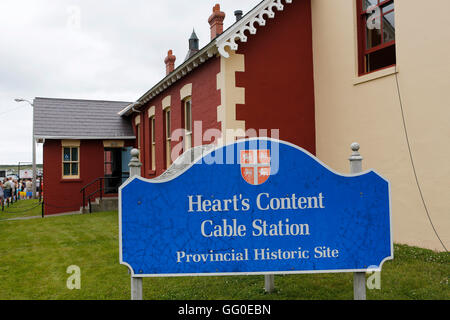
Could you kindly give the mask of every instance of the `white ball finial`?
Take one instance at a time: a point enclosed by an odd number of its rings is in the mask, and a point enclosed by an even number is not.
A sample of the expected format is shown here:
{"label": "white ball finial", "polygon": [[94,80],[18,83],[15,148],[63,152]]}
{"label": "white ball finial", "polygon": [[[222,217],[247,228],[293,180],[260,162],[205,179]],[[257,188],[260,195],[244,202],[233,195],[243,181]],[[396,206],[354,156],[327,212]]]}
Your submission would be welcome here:
{"label": "white ball finial", "polygon": [[139,175],[139,172],[141,171],[132,172],[132,169],[136,168],[140,168],[142,165],[139,160],[139,156],[140,152],[138,149],[132,149],[130,152],[131,157],[129,165],[130,169],[130,174],[131,176],[135,175]]}
{"label": "white ball finial", "polygon": [[360,147],[359,143],[355,142],[351,144],[351,147],[352,151],[357,152],[359,151]]}
{"label": "white ball finial", "polygon": [[137,158],[139,157],[140,151],[137,149],[132,149],[130,153],[132,157],[136,157]]}

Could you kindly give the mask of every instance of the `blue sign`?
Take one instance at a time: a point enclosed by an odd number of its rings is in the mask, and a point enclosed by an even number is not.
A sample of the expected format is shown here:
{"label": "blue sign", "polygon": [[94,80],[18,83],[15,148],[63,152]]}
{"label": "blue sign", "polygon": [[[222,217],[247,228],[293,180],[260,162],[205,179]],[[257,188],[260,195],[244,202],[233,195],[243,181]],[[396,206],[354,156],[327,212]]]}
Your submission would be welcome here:
{"label": "blue sign", "polygon": [[250,139],[214,149],[169,179],[156,179],[150,180],[138,177],[128,180],[120,189],[119,215],[120,261],[131,269],[134,276],[142,277],[159,276],[312,273],[319,272],[354,272],[370,270],[380,270],[383,262],[393,258],[391,227],[389,182],[373,171],[351,176],[334,172],[305,150],[285,142],[269,139]]}

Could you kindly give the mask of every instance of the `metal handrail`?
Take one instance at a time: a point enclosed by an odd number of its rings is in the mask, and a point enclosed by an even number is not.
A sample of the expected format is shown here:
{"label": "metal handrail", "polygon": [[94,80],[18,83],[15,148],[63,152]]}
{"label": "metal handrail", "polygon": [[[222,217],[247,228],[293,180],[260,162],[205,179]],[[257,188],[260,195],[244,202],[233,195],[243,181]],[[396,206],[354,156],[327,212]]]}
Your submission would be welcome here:
{"label": "metal handrail", "polygon": [[[91,182],[82,188],[79,192],[83,194],[83,204],[82,202],[83,211],[86,207],[86,199],[88,202],[89,208],[89,212],[92,213],[91,204],[91,198],[100,191],[100,200],[102,200],[103,196],[103,189],[104,191],[103,184],[103,180],[114,179],[122,179],[126,176],[119,176],[117,177],[100,177]],[[97,182],[99,182],[99,187],[93,192],[86,197],[86,189],[91,186],[95,184]]]}
{"label": "metal handrail", "polygon": [[87,188],[92,185],[96,182],[100,180],[101,179],[106,178],[104,177],[100,177],[96,179],[85,186],[80,190],[80,194],[82,192]]}

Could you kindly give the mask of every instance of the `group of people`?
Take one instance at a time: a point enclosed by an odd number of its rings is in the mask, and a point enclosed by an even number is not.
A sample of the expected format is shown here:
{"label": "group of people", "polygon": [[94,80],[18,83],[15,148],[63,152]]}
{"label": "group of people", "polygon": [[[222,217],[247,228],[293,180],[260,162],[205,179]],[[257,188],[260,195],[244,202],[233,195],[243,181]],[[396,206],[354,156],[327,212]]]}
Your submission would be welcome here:
{"label": "group of people", "polygon": [[10,203],[19,200],[28,199],[32,199],[32,190],[33,184],[31,179],[22,179],[18,181],[11,178],[5,178],[4,182],[0,181],[0,205],[6,203]]}

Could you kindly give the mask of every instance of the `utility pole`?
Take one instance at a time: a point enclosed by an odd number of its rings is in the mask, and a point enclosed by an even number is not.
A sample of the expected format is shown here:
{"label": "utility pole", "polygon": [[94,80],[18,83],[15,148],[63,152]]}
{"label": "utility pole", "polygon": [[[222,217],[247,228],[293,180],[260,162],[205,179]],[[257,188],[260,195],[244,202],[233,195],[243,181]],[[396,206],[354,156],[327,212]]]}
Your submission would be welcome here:
{"label": "utility pole", "polygon": [[[32,198],[34,199],[38,198],[36,196],[36,178],[37,174],[36,163],[36,145],[34,127],[34,104],[29,101],[25,99],[20,98],[14,100],[19,103],[23,102],[27,102],[29,104],[33,107],[33,114],[32,135],[32,173],[33,171],[32,180]],[[19,174],[20,176],[20,171]]]}

